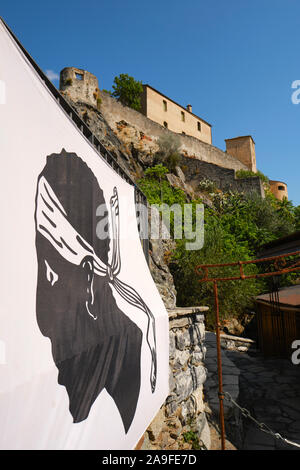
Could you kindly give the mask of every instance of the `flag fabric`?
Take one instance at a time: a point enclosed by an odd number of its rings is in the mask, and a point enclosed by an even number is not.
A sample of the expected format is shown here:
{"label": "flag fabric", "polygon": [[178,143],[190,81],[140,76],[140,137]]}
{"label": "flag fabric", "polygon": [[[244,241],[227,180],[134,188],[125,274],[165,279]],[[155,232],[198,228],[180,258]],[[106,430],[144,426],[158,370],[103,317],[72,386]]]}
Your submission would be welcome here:
{"label": "flag fabric", "polygon": [[164,401],[168,393],[168,352],[169,348],[168,315],[150,274],[139,239],[134,197],[134,187],[123,180],[97,152],[62,108],[8,30],[0,20],[0,65],[1,249],[0,374],[0,449],[133,449]]}

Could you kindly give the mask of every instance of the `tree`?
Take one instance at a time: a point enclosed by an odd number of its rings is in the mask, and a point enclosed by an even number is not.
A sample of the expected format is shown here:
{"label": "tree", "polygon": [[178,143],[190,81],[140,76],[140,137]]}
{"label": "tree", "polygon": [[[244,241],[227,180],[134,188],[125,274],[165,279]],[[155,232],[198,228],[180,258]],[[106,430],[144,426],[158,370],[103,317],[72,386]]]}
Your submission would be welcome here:
{"label": "tree", "polygon": [[112,96],[118,99],[122,103],[127,106],[139,111],[141,108],[141,103],[140,101],[143,90],[142,82],[137,81],[132,77],[127,74],[120,74],[119,77],[115,77],[114,80]]}
{"label": "tree", "polygon": [[294,212],[295,220],[296,230],[300,230],[300,205],[294,208]]}
{"label": "tree", "polygon": [[137,182],[140,188],[145,194],[147,197],[149,204],[160,204],[164,203],[170,205],[175,204],[179,204],[183,205],[186,201],[186,197],[184,191],[179,188],[175,188],[170,185],[166,178],[166,174],[167,174],[169,170],[161,164],[156,164],[158,165],[148,168],[145,172],[145,176]]}
{"label": "tree", "polygon": [[[189,251],[185,249],[186,239],[177,240],[177,247],[174,253],[170,266],[177,292],[177,303],[182,306],[207,305],[210,309],[206,316],[206,327],[213,330],[215,323],[214,310],[214,297],[213,286],[211,282],[200,283],[201,276],[196,276],[195,267],[200,264],[232,263],[241,260],[250,260],[249,251],[242,243],[238,243],[234,236],[221,226],[221,218],[216,215],[211,215],[206,210],[205,221],[205,230],[204,245],[201,250]],[[234,281],[219,283],[219,297],[221,321],[230,318],[238,318],[247,308],[252,307],[253,298],[261,292],[261,283],[256,279],[251,279],[244,282]],[[227,265],[227,267],[211,269],[208,275],[218,277],[237,276],[236,268]],[[256,265],[247,265],[245,273],[250,274],[256,274],[257,270]]]}
{"label": "tree", "polygon": [[154,166],[147,169],[144,174],[145,174],[146,177],[157,177],[160,182],[162,178],[168,173],[168,169],[166,167],[161,164],[158,164]]}

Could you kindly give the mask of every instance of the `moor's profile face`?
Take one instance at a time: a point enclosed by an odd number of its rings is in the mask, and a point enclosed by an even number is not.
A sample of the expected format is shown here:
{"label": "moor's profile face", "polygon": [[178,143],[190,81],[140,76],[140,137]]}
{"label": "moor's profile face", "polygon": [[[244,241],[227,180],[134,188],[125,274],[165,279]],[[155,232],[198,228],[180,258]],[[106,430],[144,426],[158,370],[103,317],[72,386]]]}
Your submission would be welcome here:
{"label": "moor's profile face", "polygon": [[[92,269],[89,269],[89,264],[78,266],[67,261],[57,252],[46,238],[38,233],[37,239],[38,273],[37,298],[37,319],[41,332],[52,340],[52,350],[55,361],[61,362],[66,358],[78,353],[87,344],[91,345],[97,343],[102,333],[99,329],[98,322],[90,315],[89,310],[95,317],[101,317],[101,296],[98,291],[105,290],[103,279],[95,279]],[[93,289],[94,300],[91,306],[91,288]]]}
{"label": "moor's profile face", "polygon": [[[58,383],[65,386],[69,397],[69,409],[75,423],[86,419],[95,400],[104,388],[113,398],[122,418],[126,433],[134,417],[140,388],[140,358],[142,339],[142,331],[119,309],[111,285],[128,302],[133,302],[140,308],[144,308],[143,301],[134,290],[116,278],[120,269],[119,252],[114,250],[112,265],[108,263],[109,255],[109,239],[101,240],[96,237],[96,209],[100,204],[105,205],[104,196],[93,173],[77,155],[62,151],[60,155],[54,154],[49,156],[45,167],[39,178],[37,185],[35,218],[36,226],[36,247],[38,266],[36,309],[37,320],[41,333],[50,339],[53,359],[58,370]],[[116,187],[110,201],[115,217],[118,217],[118,205]],[[118,250],[118,243],[113,246]],[[129,399],[125,392],[129,393]]]}

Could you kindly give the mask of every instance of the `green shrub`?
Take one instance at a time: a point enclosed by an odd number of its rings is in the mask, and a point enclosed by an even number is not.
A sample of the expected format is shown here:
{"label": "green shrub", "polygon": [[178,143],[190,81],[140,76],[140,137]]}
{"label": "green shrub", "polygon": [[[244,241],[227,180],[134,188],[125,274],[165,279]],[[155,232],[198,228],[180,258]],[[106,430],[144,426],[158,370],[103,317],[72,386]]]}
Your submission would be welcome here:
{"label": "green shrub", "polygon": [[[214,321],[214,299],[212,283],[199,283],[199,277],[195,272],[195,266],[202,264],[216,264],[250,260],[255,258],[262,245],[294,231],[296,226],[296,214],[300,215],[300,210],[295,210],[290,201],[279,201],[271,197],[262,198],[254,193],[248,195],[228,193],[220,195],[222,203],[215,204],[214,209],[205,209],[204,220],[205,224],[204,245],[200,251],[185,251],[185,239],[176,241],[177,246],[170,265],[177,292],[177,302],[179,306],[207,305],[211,308],[207,316],[207,326],[213,329]],[[253,306],[253,298],[261,292],[266,292],[271,288],[266,280],[258,279],[250,279],[243,281],[235,281],[219,282],[220,315],[222,319],[241,316],[245,310]],[[211,277],[217,276],[228,277],[239,275],[237,267],[226,267],[208,271]],[[259,273],[263,266],[247,265],[245,269],[246,274],[254,274]],[[295,280],[296,274],[281,277],[281,285],[291,285]]]}
{"label": "green shrub", "polygon": [[262,173],[261,171],[257,170],[257,172],[254,172],[250,170],[241,170],[243,169],[236,171],[236,177],[239,178],[248,178],[258,176],[261,180],[264,183],[269,184],[269,178]]}
{"label": "green shrub", "polygon": [[[200,250],[186,251],[186,239],[176,240],[176,248],[172,254],[169,264],[174,280],[177,293],[177,305],[181,306],[206,305],[211,308],[206,316],[206,327],[214,329],[215,320],[214,315],[214,296],[212,283],[199,283],[200,277],[195,274],[195,266],[202,264],[216,264],[250,260],[255,258],[262,245],[296,230],[300,225],[300,206],[295,208],[289,200],[279,201],[269,193],[264,200],[257,194],[223,193],[217,192],[211,198],[214,204],[213,208],[205,208],[204,223],[204,247]],[[267,292],[270,288],[268,281],[254,278],[250,280],[219,282],[219,297],[221,321],[227,318],[239,317],[247,310],[253,307],[253,300],[260,292]],[[159,204],[163,202],[169,205],[186,203],[185,193],[180,189],[174,188],[169,184],[165,176],[168,170],[164,165],[160,164],[146,170],[144,177],[137,182],[148,198],[149,204]],[[235,267],[228,266],[221,269],[210,270],[210,276],[229,277],[239,275],[239,270]],[[245,274],[258,274],[263,266],[250,264],[245,267]],[[297,276],[293,274],[281,277],[282,285],[291,285]],[[201,200],[192,201],[194,214],[196,206]]]}
{"label": "green shrub", "polygon": [[102,101],[100,97],[98,97],[97,100],[97,109],[100,109]]}
{"label": "green shrub", "polygon": [[186,197],[184,191],[179,188],[175,188],[171,186],[164,176],[168,173],[168,169],[161,164],[159,164],[149,168],[145,172],[145,176],[137,182],[140,188],[145,194],[147,197],[149,204],[160,204],[164,203],[169,205],[178,204],[183,205],[186,201]]}
{"label": "green shrub", "polygon": [[[186,239],[177,240],[177,247],[173,255],[173,259],[170,265],[177,291],[177,304],[181,306],[206,305],[210,308],[206,316],[206,326],[211,329],[214,329],[215,322],[214,313],[214,303],[213,284],[210,282],[200,283],[201,276],[198,276],[195,271],[195,267],[201,264],[214,264],[234,262],[240,260],[250,260],[249,252],[246,247],[236,241],[234,236],[223,228],[219,217],[206,213],[205,218],[205,226],[204,245],[201,250],[193,251],[186,251],[185,246]],[[252,305],[252,299],[261,291],[261,284],[255,279],[244,281],[219,282],[219,294],[220,314],[221,320],[234,317],[239,317],[246,308]],[[209,269],[209,277],[220,276],[225,277],[229,277],[238,275],[238,269],[231,267]],[[247,274],[254,274],[258,271],[255,265],[249,265],[246,270]]]}
{"label": "green shrub", "polygon": [[185,442],[191,444],[193,450],[201,450],[201,448],[198,435],[193,431],[188,431],[182,434]]}
{"label": "green shrub", "polygon": [[[175,204],[182,207],[186,202],[186,194],[179,188],[175,188],[170,185],[165,176],[168,171],[168,169],[161,164],[159,164],[146,170],[144,178],[140,179],[138,182],[139,187],[147,197],[149,204],[161,205],[164,204],[170,207]],[[171,212],[170,217],[170,233],[171,237],[174,237],[174,212]],[[168,222],[169,214],[168,208],[164,208],[161,212],[163,220],[166,214]]]}
{"label": "green shrub", "polygon": [[169,171],[173,172],[179,164],[181,159],[179,150],[180,146],[180,141],[178,137],[174,134],[168,134],[160,137],[158,141],[158,145],[159,149],[155,155],[154,159],[154,163],[160,163],[167,167]]}
{"label": "green shrub", "polygon": [[296,230],[300,230],[300,205],[294,208],[294,214],[295,226]]}
{"label": "green shrub", "polygon": [[165,176],[168,172],[168,168],[167,168],[161,164],[157,164],[157,165],[151,167],[146,170],[144,174],[145,174],[146,177],[151,177],[158,178],[159,180]]}
{"label": "green shrub", "polygon": [[213,181],[208,179],[204,179],[199,182],[199,189],[203,191],[205,191],[209,193],[214,193],[217,189],[216,183]]}

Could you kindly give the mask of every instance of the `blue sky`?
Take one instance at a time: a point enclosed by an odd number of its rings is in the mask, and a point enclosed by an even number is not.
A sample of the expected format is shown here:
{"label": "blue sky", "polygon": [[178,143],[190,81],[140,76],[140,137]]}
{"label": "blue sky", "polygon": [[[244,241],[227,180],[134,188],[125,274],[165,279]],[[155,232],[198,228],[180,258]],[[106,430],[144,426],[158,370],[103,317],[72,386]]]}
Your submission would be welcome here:
{"label": "blue sky", "polygon": [[[300,204],[299,177],[300,171],[300,104],[293,104],[291,98],[293,92],[292,83],[300,78],[300,0],[208,0],[159,0],[146,1],[128,0],[51,1],[47,3],[33,0],[1,0],[0,14],[41,68],[58,74],[65,66],[74,66],[85,69],[97,75],[100,89],[111,89],[114,77],[122,73],[128,73],[144,83],[148,83],[184,106],[191,102],[193,106],[193,112],[212,124],[213,144],[225,150],[224,139],[244,135],[252,135],[256,144],[257,167],[271,179],[285,181],[288,185],[289,197],[296,206]],[[54,76],[53,82],[58,86]]]}

